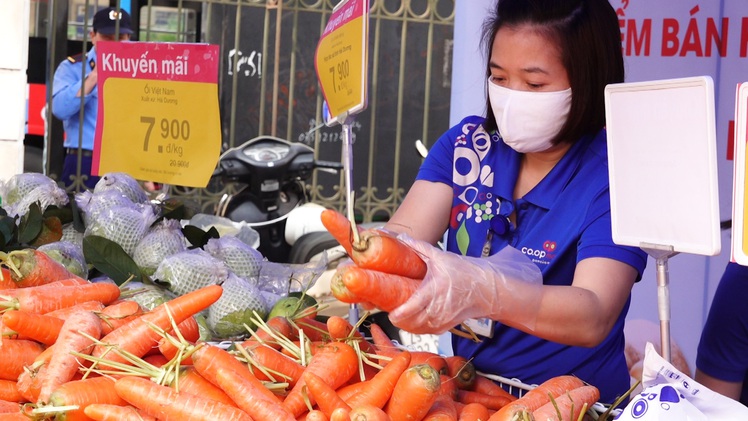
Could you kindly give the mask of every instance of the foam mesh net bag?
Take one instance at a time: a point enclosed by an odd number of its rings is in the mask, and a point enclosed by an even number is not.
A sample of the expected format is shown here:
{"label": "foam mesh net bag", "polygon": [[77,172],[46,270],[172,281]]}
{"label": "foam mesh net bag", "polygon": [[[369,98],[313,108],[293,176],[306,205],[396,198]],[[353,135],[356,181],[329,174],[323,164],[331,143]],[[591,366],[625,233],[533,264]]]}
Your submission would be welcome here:
{"label": "foam mesh net bag", "polygon": [[261,253],[238,238],[233,236],[222,236],[224,237],[210,239],[204,247],[204,250],[214,257],[224,262],[231,271],[238,276],[256,285],[264,259]]}
{"label": "foam mesh net bag", "polygon": [[165,219],[152,226],[149,230],[136,246],[132,256],[138,267],[147,275],[153,275],[160,263],[168,257],[183,251],[187,249],[186,241],[181,229],[180,223],[176,220]]}
{"label": "foam mesh net bag", "polygon": [[97,235],[108,239],[120,245],[125,252],[131,257],[137,245],[142,239],[148,231],[150,226],[156,221],[157,217],[152,208],[148,206],[143,206],[134,208],[129,206],[115,206],[96,214],[95,218],[91,218],[84,233],[84,238],[91,235]]}
{"label": "foam mesh net bag", "polygon": [[168,257],[161,262],[153,274],[153,278],[177,295],[182,295],[209,285],[222,283],[227,279],[230,271],[223,262],[201,249],[193,249],[177,253]]}
{"label": "foam mesh net bag", "polygon": [[13,217],[26,214],[33,203],[38,203],[42,211],[51,206],[65,206],[69,201],[68,196],[64,189],[60,188],[55,181],[43,174],[37,173],[23,173],[12,176],[5,182],[0,182],[0,198],[2,198],[2,206],[9,215]]}

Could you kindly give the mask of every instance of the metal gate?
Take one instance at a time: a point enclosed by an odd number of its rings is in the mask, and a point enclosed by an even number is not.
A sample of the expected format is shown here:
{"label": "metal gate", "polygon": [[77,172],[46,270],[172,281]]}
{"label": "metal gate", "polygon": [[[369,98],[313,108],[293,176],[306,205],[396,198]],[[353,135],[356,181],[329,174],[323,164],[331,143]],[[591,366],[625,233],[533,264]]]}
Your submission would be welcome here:
{"label": "metal gate", "polygon": [[[259,135],[272,135],[312,145],[321,160],[341,160],[340,128],[321,125],[323,100],[314,69],[314,56],[316,45],[337,0],[182,0],[174,1],[142,0],[133,16],[139,16],[139,40],[205,42],[219,45],[222,57],[219,80],[219,96],[222,124],[222,143],[224,150]],[[389,219],[413,181],[421,161],[413,143],[419,138],[429,146],[448,126],[455,0],[370,0],[369,105],[354,121],[353,168],[357,218],[365,222]],[[342,210],[345,206],[345,196],[341,190],[342,177],[317,171],[308,187],[311,201]],[[230,188],[216,182],[203,189],[172,186],[171,195],[197,202],[204,212],[211,213],[221,196]]]}

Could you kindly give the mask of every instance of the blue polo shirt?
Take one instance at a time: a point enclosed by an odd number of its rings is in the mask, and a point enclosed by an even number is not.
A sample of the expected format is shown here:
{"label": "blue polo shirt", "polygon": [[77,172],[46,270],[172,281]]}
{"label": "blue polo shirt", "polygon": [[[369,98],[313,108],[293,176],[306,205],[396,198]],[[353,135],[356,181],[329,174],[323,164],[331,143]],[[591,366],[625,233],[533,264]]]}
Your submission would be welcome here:
{"label": "blue polo shirt", "polygon": [[[577,263],[585,258],[602,257],[618,260],[634,267],[641,277],[647,263],[647,254],[640,249],[615,245],[612,240],[606,139],[604,131],[595,136],[588,136],[576,142],[545,178],[521,199],[513,201],[513,193],[519,171],[521,155],[507,146],[496,132],[487,133],[482,126],[484,118],[471,115],[449,130],[434,144],[419,172],[418,179],[444,183],[453,187],[454,196],[447,239],[447,250],[469,256],[480,256],[493,220],[494,232],[491,242],[491,255],[509,244],[527,255],[542,271],[544,285],[571,285]],[[517,379],[527,384],[538,384],[554,376],[572,374],[601,389],[601,401],[610,403],[629,389],[630,379],[624,356],[624,321],[630,302],[630,296],[611,332],[601,344],[593,348],[573,347],[544,340],[496,322],[493,337],[478,344],[454,335],[453,345],[454,353],[471,359],[479,371]],[[516,210],[517,226],[510,226],[503,235],[497,223]]]}
{"label": "blue polo shirt", "polygon": [[739,401],[748,406],[748,310],[745,305],[748,300],[748,267],[732,262],[727,265],[714,296],[705,325],[702,332],[697,352],[696,365],[698,369],[711,376],[723,381],[743,383],[741,394]]}
{"label": "blue polo shirt", "polygon": [[[52,111],[55,116],[62,121],[66,136],[64,143],[65,148],[78,148],[79,138],[81,127],[80,120],[81,98],[76,95],[81,88],[83,82],[81,66],[85,66],[85,75],[89,74],[95,66],[96,58],[95,48],[92,48],[87,54],[69,58],[60,63],[54,74],[52,104]],[[87,150],[93,150],[98,107],[98,91],[96,85],[91,92],[83,98],[84,108],[84,115],[82,127],[82,149]]]}

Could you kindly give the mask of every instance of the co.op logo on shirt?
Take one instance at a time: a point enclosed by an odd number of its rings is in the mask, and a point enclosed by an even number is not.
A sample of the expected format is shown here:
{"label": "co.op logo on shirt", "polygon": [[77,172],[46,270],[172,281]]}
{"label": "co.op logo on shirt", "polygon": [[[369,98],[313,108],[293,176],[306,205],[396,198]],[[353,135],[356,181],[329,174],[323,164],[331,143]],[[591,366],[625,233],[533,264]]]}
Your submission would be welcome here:
{"label": "co.op logo on shirt", "polygon": [[529,257],[535,262],[546,264],[550,263],[549,261],[554,257],[554,253],[557,246],[556,242],[548,240],[544,242],[541,248],[522,247],[520,250],[521,252]]}

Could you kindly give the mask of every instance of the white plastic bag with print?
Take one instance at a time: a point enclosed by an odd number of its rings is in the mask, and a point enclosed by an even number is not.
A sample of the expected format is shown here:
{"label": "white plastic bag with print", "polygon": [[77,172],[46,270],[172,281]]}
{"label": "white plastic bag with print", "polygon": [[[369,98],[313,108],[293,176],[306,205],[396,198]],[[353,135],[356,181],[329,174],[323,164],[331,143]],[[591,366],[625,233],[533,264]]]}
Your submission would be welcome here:
{"label": "white plastic bag with print", "polygon": [[615,420],[625,421],[643,421],[666,420],[691,421],[713,420],[730,421],[743,421],[748,420],[748,408],[736,401],[723,396],[705,387],[678,370],[658,354],[651,343],[647,343],[645,353],[642,381],[643,390],[639,395],[632,397],[629,403]]}

